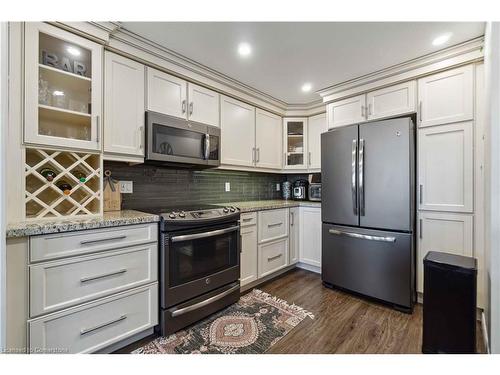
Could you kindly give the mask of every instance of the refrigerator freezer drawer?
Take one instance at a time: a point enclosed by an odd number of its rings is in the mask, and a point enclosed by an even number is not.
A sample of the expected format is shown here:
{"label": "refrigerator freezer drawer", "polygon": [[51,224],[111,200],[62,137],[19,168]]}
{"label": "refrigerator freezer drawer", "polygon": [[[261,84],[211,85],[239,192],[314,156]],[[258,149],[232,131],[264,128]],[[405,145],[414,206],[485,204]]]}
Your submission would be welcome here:
{"label": "refrigerator freezer drawer", "polygon": [[413,267],[414,251],[412,234],[330,225],[324,223],[322,229],[322,280],[332,285],[375,298],[406,308],[412,308],[414,298]]}

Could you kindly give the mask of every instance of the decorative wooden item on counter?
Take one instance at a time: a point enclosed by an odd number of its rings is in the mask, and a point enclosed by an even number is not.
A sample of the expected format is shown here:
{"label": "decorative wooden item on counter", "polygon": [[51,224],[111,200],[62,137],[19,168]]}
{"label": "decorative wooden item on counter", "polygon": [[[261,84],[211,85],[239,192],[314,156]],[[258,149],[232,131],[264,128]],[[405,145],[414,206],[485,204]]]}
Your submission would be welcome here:
{"label": "decorative wooden item on counter", "polygon": [[103,192],[104,196],[104,204],[103,209],[105,212],[112,211],[119,211],[121,208],[121,194],[119,188],[118,181],[114,180],[111,176],[111,171],[107,170],[104,173],[104,183],[103,181],[104,188]]}
{"label": "decorative wooden item on counter", "polygon": [[25,177],[25,213],[26,219],[56,218],[63,217],[77,217],[101,214],[101,155],[75,152],[47,150],[31,148],[26,148]]}

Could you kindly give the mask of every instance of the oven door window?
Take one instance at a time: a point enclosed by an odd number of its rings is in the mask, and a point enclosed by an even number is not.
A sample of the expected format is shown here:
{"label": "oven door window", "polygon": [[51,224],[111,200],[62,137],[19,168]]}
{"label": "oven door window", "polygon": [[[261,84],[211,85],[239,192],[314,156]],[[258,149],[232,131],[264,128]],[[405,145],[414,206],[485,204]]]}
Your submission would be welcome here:
{"label": "oven door window", "polygon": [[[238,230],[227,233],[215,236],[203,237],[174,242],[169,240],[169,281],[170,287],[176,286],[209,276],[213,274],[238,265]],[[193,233],[186,234],[181,234],[188,236]]]}
{"label": "oven door window", "polygon": [[155,124],[153,124],[153,130],[152,134],[153,138],[153,153],[179,157],[184,157],[198,159],[204,159],[204,146],[205,134],[200,132]]}

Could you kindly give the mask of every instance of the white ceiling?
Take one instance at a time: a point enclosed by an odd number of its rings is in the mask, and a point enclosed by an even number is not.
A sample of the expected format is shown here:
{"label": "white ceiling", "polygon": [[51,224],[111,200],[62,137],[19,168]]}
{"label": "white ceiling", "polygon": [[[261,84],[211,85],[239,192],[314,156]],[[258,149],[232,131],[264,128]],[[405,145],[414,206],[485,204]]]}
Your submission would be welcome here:
{"label": "white ceiling", "polygon": [[[344,22],[305,23],[297,22],[272,23],[246,22],[121,22],[124,28],[234,79],[290,104],[306,103],[320,99],[314,91],[418,57],[461,42],[469,40],[484,34],[484,24],[480,22],[400,22],[396,23],[382,22]],[[248,42],[254,50],[248,58],[243,59],[236,53],[239,42]],[[450,40],[442,46],[432,46],[432,39],[448,31],[452,33]],[[305,81],[312,84],[312,92],[303,93],[300,88]]]}

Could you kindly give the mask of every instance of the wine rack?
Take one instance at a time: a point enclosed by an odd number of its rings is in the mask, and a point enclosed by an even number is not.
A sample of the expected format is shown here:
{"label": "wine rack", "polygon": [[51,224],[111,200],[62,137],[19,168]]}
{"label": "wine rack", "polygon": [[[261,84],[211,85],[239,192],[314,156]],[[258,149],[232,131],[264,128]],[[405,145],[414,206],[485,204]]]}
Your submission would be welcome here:
{"label": "wine rack", "polygon": [[26,219],[56,218],[69,217],[81,217],[101,214],[101,187],[102,181],[101,168],[102,170],[100,155],[76,152],[45,150],[41,149],[27,148],[25,163],[25,205]]}

